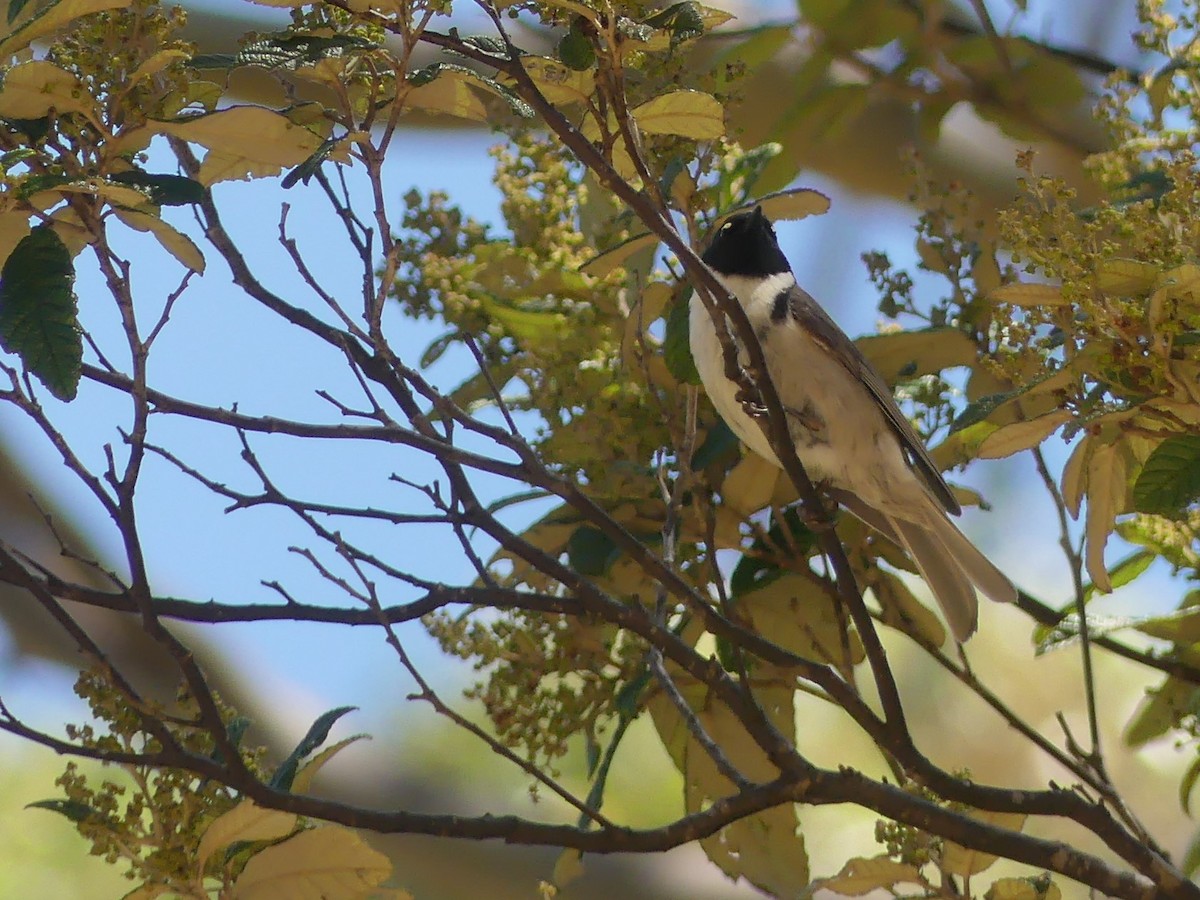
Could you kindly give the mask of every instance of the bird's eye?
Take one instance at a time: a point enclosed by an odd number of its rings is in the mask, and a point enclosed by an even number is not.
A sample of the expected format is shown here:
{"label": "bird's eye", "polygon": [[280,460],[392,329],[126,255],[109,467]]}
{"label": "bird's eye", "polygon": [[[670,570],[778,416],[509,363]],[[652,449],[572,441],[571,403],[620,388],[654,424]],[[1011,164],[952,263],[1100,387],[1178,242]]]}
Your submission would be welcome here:
{"label": "bird's eye", "polygon": [[724,232],[728,230],[732,227],[733,222],[727,222],[721,226],[720,231]]}

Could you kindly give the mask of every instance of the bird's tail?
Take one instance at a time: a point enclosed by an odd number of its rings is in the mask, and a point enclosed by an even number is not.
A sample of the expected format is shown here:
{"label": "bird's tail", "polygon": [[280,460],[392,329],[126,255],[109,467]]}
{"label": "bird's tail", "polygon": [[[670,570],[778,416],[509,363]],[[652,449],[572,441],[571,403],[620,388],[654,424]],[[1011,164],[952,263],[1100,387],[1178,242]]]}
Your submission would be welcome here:
{"label": "bird's tail", "polygon": [[944,511],[930,497],[927,506],[911,517],[900,518],[866,505],[857,496],[836,490],[833,495],[846,509],[907,551],[938,602],[957,641],[963,642],[974,633],[977,623],[977,607],[976,588],[995,602],[1014,602],[1017,596],[1013,583],[966,538]]}

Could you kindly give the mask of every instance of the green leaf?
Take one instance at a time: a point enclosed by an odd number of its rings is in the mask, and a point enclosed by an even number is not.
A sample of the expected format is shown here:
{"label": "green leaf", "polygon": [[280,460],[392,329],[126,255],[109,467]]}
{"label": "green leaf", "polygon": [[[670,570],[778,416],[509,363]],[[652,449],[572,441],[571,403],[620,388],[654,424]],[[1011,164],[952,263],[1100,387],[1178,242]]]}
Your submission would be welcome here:
{"label": "green leaf", "polygon": [[136,168],[110,176],[109,180],[119,183],[147,189],[150,202],[157,206],[180,206],[199,203],[206,197],[207,189],[195,180],[180,175],[149,173]]}
{"label": "green leaf", "polygon": [[1181,869],[1184,875],[1191,878],[1200,868],[1200,832],[1197,832],[1191,840],[1180,864]]}
{"label": "green leaf", "polygon": [[272,69],[294,70],[314,65],[324,59],[345,57],[351,53],[374,49],[379,45],[362,38],[344,35],[323,36],[290,34],[273,36],[248,44],[239,51],[236,58],[236,64]]}
{"label": "green leaf", "polygon": [[289,189],[301,180],[306,186],[310,180],[341,142],[343,138],[335,138],[331,137],[323,142],[311,156],[293,169],[281,180],[281,186],[285,189]]}
{"label": "green leaf", "polygon": [[33,802],[26,805],[27,809],[31,808],[46,809],[64,816],[73,822],[80,823],[99,815],[95,809],[88,805],[79,801],[64,799],[51,799]]}
{"label": "green leaf", "polygon": [[238,54],[222,53],[213,53],[209,54],[198,54],[189,60],[188,65],[195,69],[228,69],[239,65]]}
{"label": "green leaf", "polygon": [[581,574],[588,576],[599,576],[604,574],[619,555],[620,552],[609,536],[595,527],[584,525],[574,531],[569,540],[567,547],[568,556],[571,566]]}
{"label": "green leaf", "polygon": [[1182,779],[1179,790],[1179,798],[1181,807],[1187,815],[1191,816],[1190,805],[1190,795],[1198,778],[1200,778],[1200,757],[1196,757],[1189,766]]}
{"label": "green leaf", "polygon": [[663,346],[664,357],[668,370],[674,378],[682,383],[696,385],[700,384],[700,377],[691,353],[689,338],[689,303],[684,300],[673,305],[667,318]]}
{"label": "green leaf", "polygon": [[1169,438],[1158,445],[1147,460],[1135,482],[1133,490],[1134,509],[1139,512],[1171,516],[1200,499],[1200,435],[1185,434]]}
{"label": "green leaf", "polygon": [[270,781],[271,788],[286,791],[290,790],[300,762],[320,746],[326,739],[334,724],[344,715],[358,708],[353,706],[345,706],[330,710],[316,719],[306,734],[275,772]]}
{"label": "green leaf", "polygon": [[1192,685],[1169,675],[1160,687],[1147,691],[1147,696],[1127,727],[1124,736],[1126,745],[1133,748],[1139,747],[1160,736],[1176,726],[1181,717],[1196,709],[1197,689]]}
{"label": "green leaf", "polygon": [[714,464],[729,464],[738,458],[740,441],[723,419],[719,419],[707,433],[704,440],[694,453],[689,466],[694,470],[700,470]]}
{"label": "green leaf", "polygon": [[670,43],[673,48],[679,43],[702,35],[705,30],[704,21],[700,5],[692,0],[674,4],[645,20],[645,23],[659,29],[671,31]]}
{"label": "green leaf", "polygon": [[968,405],[950,426],[950,435],[985,420],[998,409],[1007,403],[1024,395],[1041,386],[1052,378],[1064,375],[1064,370],[1047,369],[1044,373],[1024,385],[1010,391],[984,396]]}
{"label": "green leaf", "polygon": [[772,512],[771,523],[765,538],[760,535],[753,542],[749,551],[738,561],[730,578],[730,595],[735,599],[770,583],[787,572],[769,557],[783,548],[790,552],[794,549],[797,557],[805,556],[816,543],[817,536],[803,521],[796,507],[789,507],[779,517]]}
{"label": "green leaf", "polygon": [[595,51],[591,41],[588,37],[580,28],[580,21],[577,17],[572,23],[571,27],[558,43],[556,50],[556,54],[559,60],[570,69],[580,71],[592,68],[595,63]]}
{"label": "green leaf", "polygon": [[55,397],[68,402],[76,396],[81,371],[82,353],[82,335],[79,327],[76,298],[73,291],[74,274],[69,251],[50,225],[40,225],[20,241],[0,270],[0,346],[20,356],[26,369],[37,377]]}
{"label": "green leaf", "polygon": [[7,24],[11,26],[31,0],[10,0],[8,8],[7,19]]}

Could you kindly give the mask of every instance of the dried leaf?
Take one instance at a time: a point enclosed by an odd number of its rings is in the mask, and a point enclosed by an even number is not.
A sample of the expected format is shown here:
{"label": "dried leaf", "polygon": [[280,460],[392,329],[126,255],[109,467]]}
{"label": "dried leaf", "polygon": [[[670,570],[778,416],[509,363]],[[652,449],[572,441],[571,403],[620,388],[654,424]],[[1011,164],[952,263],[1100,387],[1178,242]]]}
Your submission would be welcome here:
{"label": "dried leaf", "polygon": [[977,357],[977,348],[968,336],[956,328],[938,327],[868,336],[857,339],[855,344],[881,376],[891,384],[903,379],[939,372],[947,368],[973,365]]}
{"label": "dried leaf", "polygon": [[[967,848],[948,840],[944,846],[941,866],[948,873],[962,877],[969,877],[985,870],[997,861],[999,856]],[[1026,818],[1025,814],[995,812],[979,810],[969,810],[970,817],[984,823],[1019,832],[1023,827]]]}
{"label": "dried leaf", "polygon": [[0,117],[12,119],[38,119],[44,117],[53,109],[61,114],[75,112],[91,116],[95,107],[95,101],[76,76],[49,62],[40,60],[17,65],[4,73],[0,96]]}
{"label": "dried leaf", "polygon": [[1088,574],[1096,588],[1102,592],[1109,593],[1113,588],[1104,560],[1104,550],[1125,492],[1125,467],[1123,455],[1118,452],[1115,444],[1105,444],[1097,447],[1092,453],[1088,465],[1088,506],[1086,520],[1086,563]]}
{"label": "dried leaf", "polygon": [[861,896],[881,888],[891,888],[900,883],[921,884],[921,875],[916,867],[895,861],[884,856],[869,858],[858,857],[848,860],[839,873],[833,877],[814,881],[813,890],[828,890],[844,896]]}
{"label": "dried leaf", "polygon": [[775,489],[776,482],[782,473],[782,469],[754,453],[746,453],[727,475],[721,485],[720,492],[725,503],[744,517],[748,517],[768,504]]}
{"label": "dried leaf", "polygon": [[1084,436],[1076,446],[1063,469],[1061,484],[1061,492],[1067,508],[1073,518],[1078,519],[1083,497],[1087,488],[1088,461],[1095,446],[1091,436]]}

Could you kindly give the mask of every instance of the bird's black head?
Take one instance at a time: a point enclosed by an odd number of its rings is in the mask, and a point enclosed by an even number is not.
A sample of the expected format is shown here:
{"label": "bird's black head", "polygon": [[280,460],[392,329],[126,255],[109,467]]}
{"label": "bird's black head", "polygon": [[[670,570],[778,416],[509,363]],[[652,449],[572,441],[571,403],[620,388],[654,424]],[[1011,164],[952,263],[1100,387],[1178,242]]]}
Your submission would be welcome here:
{"label": "bird's black head", "polygon": [[771,223],[762,212],[761,207],[756,207],[753,211],[735,214],[723,223],[716,232],[702,258],[713,270],[722,275],[735,275],[755,277],[764,277],[789,271],[790,267],[779,246]]}

